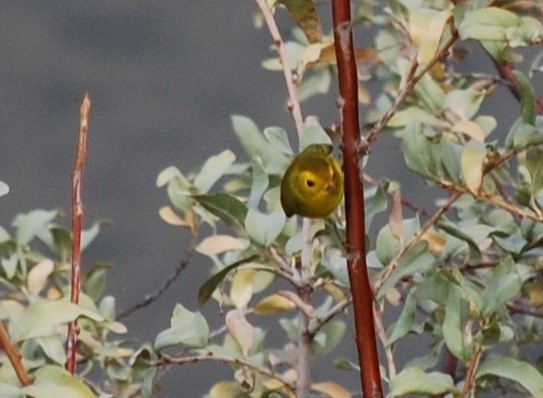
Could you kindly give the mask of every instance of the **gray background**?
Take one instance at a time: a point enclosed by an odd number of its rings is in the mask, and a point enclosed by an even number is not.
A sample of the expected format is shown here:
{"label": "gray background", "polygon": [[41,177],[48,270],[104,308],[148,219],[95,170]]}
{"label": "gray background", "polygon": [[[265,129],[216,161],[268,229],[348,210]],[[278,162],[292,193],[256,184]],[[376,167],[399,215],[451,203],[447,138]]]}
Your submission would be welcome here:
{"label": "gray background", "polygon": [[[0,18],[0,179],[10,185],[10,194],[0,199],[0,224],[7,227],[16,214],[37,208],[60,208],[67,214],[62,221],[68,227],[71,198],[70,175],[73,168],[81,99],[88,90],[93,100],[87,161],[84,179],[84,197],[87,227],[98,218],[109,218],[113,223],[84,254],[84,264],[99,261],[113,262],[107,291],[117,297],[117,307],[122,310],[156,289],[178,264],[187,240],[186,233],[165,224],[158,217],[158,209],[168,203],[165,192],[155,187],[156,176],[166,166],[175,165],[185,172],[195,169],[208,157],[228,147],[244,159],[230,127],[230,115],[234,113],[251,116],[260,127],[279,125],[293,132],[293,123],[285,108],[286,94],[282,74],[263,70],[259,62],[272,55],[267,29],[256,31],[251,21],[256,5],[248,0],[171,1],[41,1],[4,1]],[[181,302],[190,309],[197,309],[196,290],[208,275],[209,263],[205,258],[196,255],[187,271],[158,301],[125,320],[131,335],[137,342],[150,339],[167,327],[174,303]],[[224,365],[206,363],[175,368],[164,378],[164,388],[157,397],[200,396],[212,385],[212,380],[231,375]],[[398,147],[385,137],[373,149],[383,161],[377,164],[370,158],[369,166],[375,177],[390,176],[402,178],[396,162]],[[304,115],[317,114],[325,125],[337,120],[334,87],[331,95],[310,101],[302,106]],[[508,127],[518,108],[506,91],[499,89],[498,94],[515,113],[502,112],[498,121]],[[404,186],[404,194],[416,197],[427,188],[413,181]],[[316,379],[335,378],[338,374],[320,371],[331,364],[327,361],[317,365]],[[354,359],[352,332],[348,332],[342,352]],[[488,61],[481,66],[475,58],[464,66],[479,71],[492,70]],[[349,373],[343,381],[352,388],[357,387],[357,374]],[[283,26],[290,27],[290,21],[282,15]],[[323,23],[329,25],[327,14],[322,12]]]}

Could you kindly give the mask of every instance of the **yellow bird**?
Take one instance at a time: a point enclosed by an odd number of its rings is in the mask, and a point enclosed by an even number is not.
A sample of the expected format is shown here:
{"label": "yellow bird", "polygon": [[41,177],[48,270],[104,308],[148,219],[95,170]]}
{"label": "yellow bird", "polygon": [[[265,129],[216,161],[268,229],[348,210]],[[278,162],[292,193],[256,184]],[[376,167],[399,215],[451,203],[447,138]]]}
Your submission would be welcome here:
{"label": "yellow bird", "polygon": [[325,144],[314,144],[309,146],[296,156],[286,171],[281,182],[281,204],[285,213],[289,217],[295,214],[309,218],[324,218],[333,212],[342,200],[344,189],[343,184],[344,178],[340,163],[332,154],[332,146]]}

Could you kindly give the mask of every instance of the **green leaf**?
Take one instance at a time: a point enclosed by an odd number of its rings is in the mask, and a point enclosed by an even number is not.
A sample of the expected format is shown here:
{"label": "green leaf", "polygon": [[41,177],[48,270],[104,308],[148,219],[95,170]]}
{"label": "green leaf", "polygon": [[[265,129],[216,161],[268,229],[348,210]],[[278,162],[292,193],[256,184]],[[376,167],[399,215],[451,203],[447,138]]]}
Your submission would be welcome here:
{"label": "green leaf", "polygon": [[2,382],[0,382],[0,391],[2,391],[2,397],[5,398],[22,398],[24,395],[22,388],[19,387],[11,384],[7,384]]}
{"label": "green leaf", "polygon": [[433,115],[427,111],[415,106],[411,106],[401,110],[394,114],[394,115],[387,124],[388,127],[402,127],[410,124],[414,119],[424,124],[431,125],[439,126],[442,122],[437,118]]}
{"label": "green leaf", "polygon": [[20,214],[15,217],[13,224],[16,229],[15,238],[18,243],[23,245],[27,244],[35,237],[46,228],[57,215],[57,211],[34,210],[26,214]]}
{"label": "green leaf", "polygon": [[428,249],[428,244],[424,241],[420,241],[407,252],[402,258],[399,265],[386,282],[382,286],[378,293],[377,298],[383,297],[389,289],[398,283],[403,277],[419,272],[424,272],[432,268],[435,261],[435,259]]}
{"label": "green leaf", "polygon": [[507,42],[513,47],[532,43],[540,37],[543,31],[542,25],[535,19],[528,17],[521,17],[514,13],[497,7],[488,7],[466,12],[462,21],[458,26],[459,35],[462,40],[471,39],[493,42]]}
{"label": "green leaf", "polygon": [[522,118],[518,118],[513,124],[509,131],[505,141],[505,145],[507,149],[523,149],[529,145],[542,144],[543,142],[543,131],[540,126],[536,127],[528,123],[523,122]]}
{"label": "green leaf", "polygon": [[271,145],[281,152],[289,156],[295,155],[289,141],[287,132],[283,128],[273,126],[275,127],[268,127],[264,129],[263,133],[266,138]]}
{"label": "green leaf", "polygon": [[207,193],[214,184],[223,176],[226,171],[234,162],[236,158],[233,152],[229,150],[224,150],[219,154],[208,158],[197,175],[194,180],[194,185],[198,192],[203,194]]}
{"label": "green leaf", "polygon": [[277,149],[266,140],[254,122],[250,119],[243,116],[235,115],[231,118],[234,131],[240,141],[241,144],[250,159],[254,157],[259,157],[262,161],[264,168],[268,174],[282,175],[290,163],[289,158]]}
{"label": "green leaf", "polygon": [[513,74],[519,84],[521,91],[521,117],[523,122],[530,125],[535,126],[537,112],[536,111],[536,96],[534,90],[530,81],[521,71],[515,70]]}
{"label": "green leaf", "polygon": [[154,379],[158,369],[157,367],[152,367],[143,371],[143,380],[141,388],[142,398],[153,398],[155,384],[154,383]]}
{"label": "green leaf", "polygon": [[182,183],[182,185],[188,188],[190,185],[189,181],[185,177],[176,166],[170,166],[165,169],[159,173],[157,177],[156,184],[157,187],[160,188],[166,185],[172,181],[172,180],[177,179]]}
{"label": "green leaf", "polygon": [[481,300],[482,304],[481,311],[482,316],[489,317],[495,312],[501,309],[504,304],[520,294],[522,283],[521,279],[514,262],[512,258],[508,256],[496,267],[492,271],[491,277],[481,295]]}
{"label": "green leaf", "polygon": [[263,167],[261,162],[258,158],[254,158],[252,162],[252,182],[251,189],[248,201],[248,207],[255,209],[257,209],[259,205],[261,199],[269,184],[269,179]]}
{"label": "green leaf", "polygon": [[332,351],[342,340],[344,336],[346,328],[346,325],[344,321],[334,320],[325,324],[319,331],[316,335],[314,339],[312,345],[312,349],[315,355],[324,355]]}
{"label": "green leaf", "polygon": [[534,148],[530,148],[526,151],[525,162],[524,162],[527,169],[530,174],[530,184],[531,192],[533,196],[538,196],[543,188],[543,149],[536,147]]}
{"label": "green leaf", "polygon": [[41,301],[30,305],[21,317],[13,323],[10,331],[13,341],[17,342],[31,338],[47,336],[54,334],[57,326],[70,322],[81,316],[86,317],[98,322],[104,321],[104,317],[97,313],[84,308],[82,306],[74,304],[65,300],[59,300],[57,301]]}
{"label": "green leaf", "polygon": [[95,398],[93,392],[76,375],[72,375],[60,367],[48,365],[39,369],[36,373],[34,383],[23,388],[25,394],[34,398],[56,398],[60,397],[81,398]]}
{"label": "green leaf", "polygon": [[389,396],[400,396],[410,394],[414,394],[435,395],[450,392],[456,392],[453,379],[450,375],[439,372],[434,372],[426,373],[418,368],[412,367],[405,368],[390,380],[390,387]]}
{"label": "green leaf", "polygon": [[388,206],[388,201],[387,190],[389,185],[388,181],[380,181],[378,185],[370,191],[365,192],[366,204],[366,213],[365,218],[366,230],[369,231],[372,221],[375,215],[386,210]]}
{"label": "green leaf", "polygon": [[517,383],[527,390],[533,397],[543,397],[543,377],[539,371],[530,364],[512,358],[500,356],[492,356],[484,359],[477,369],[476,376],[476,380],[488,375],[491,375],[508,379]]}
{"label": "green leaf", "polygon": [[250,238],[260,245],[266,247],[272,244],[278,237],[286,223],[286,217],[282,209],[278,209],[270,214],[266,214],[254,209],[249,209],[245,222],[245,228]]}
{"label": "green leaf", "polygon": [[1,181],[0,182],[0,197],[8,194],[9,192],[9,186],[5,183]]}
{"label": "green leaf", "polygon": [[468,119],[472,119],[477,113],[485,96],[485,92],[481,90],[468,89],[461,90],[453,90],[447,93],[444,103],[444,107],[450,109],[458,115],[464,116]]}
{"label": "green leaf", "polygon": [[57,336],[49,336],[47,337],[36,338],[36,341],[47,357],[55,362],[59,365],[64,366],[66,359],[66,355],[65,342]]}
{"label": "green leaf", "polygon": [[482,258],[481,253],[477,244],[473,238],[458,227],[454,224],[442,218],[437,224],[438,227],[449,234],[467,243],[469,249],[470,255],[470,262],[475,263],[480,262],[481,258]]}
{"label": "green leaf", "polygon": [[463,150],[462,146],[454,143],[446,139],[442,138],[439,143],[439,147],[435,148],[434,153],[434,159],[438,159],[445,174],[452,182],[457,184],[461,182],[461,174],[460,170],[461,158],[461,154]]}
{"label": "green leaf", "polygon": [[154,346],[155,350],[161,350],[165,348],[179,344],[195,348],[202,348],[208,343],[209,335],[209,328],[207,322],[201,313],[197,312],[192,312],[188,310],[180,304],[176,304],[170,321],[171,327],[159,333],[155,339]]}
{"label": "green leaf", "polygon": [[81,247],[84,251],[88,246],[96,237],[100,231],[110,224],[110,222],[106,220],[99,220],[94,222],[92,226],[88,229],[84,229],[81,233]]}
{"label": "green leaf", "polygon": [[467,341],[464,330],[468,317],[468,310],[466,301],[463,298],[458,288],[452,288],[448,290],[448,296],[445,311],[445,316],[442,328],[443,330],[443,336],[448,349],[458,358],[464,361],[469,360],[472,348],[471,342]]}
{"label": "green leaf", "polygon": [[412,122],[407,125],[402,134],[403,140],[403,148],[406,165],[410,170],[424,177],[432,177],[432,173],[430,172],[432,160],[432,155],[427,140],[422,131],[422,125],[416,118]]}
{"label": "green leaf", "polygon": [[207,303],[209,299],[218,286],[230,272],[238,267],[255,259],[259,257],[256,255],[252,255],[237,261],[227,266],[215,274],[202,285],[199,290],[198,295],[199,304],[203,306]]}
{"label": "green leaf", "polygon": [[223,192],[209,195],[196,195],[191,196],[208,211],[222,220],[232,227],[239,231],[245,231],[245,218],[246,220],[248,210],[246,205],[233,196]]}
{"label": "green leaf", "polygon": [[406,335],[411,331],[413,326],[415,322],[416,308],[416,302],[415,297],[412,290],[406,298],[402,311],[399,318],[396,322],[388,340],[388,345],[393,345],[397,341]]}

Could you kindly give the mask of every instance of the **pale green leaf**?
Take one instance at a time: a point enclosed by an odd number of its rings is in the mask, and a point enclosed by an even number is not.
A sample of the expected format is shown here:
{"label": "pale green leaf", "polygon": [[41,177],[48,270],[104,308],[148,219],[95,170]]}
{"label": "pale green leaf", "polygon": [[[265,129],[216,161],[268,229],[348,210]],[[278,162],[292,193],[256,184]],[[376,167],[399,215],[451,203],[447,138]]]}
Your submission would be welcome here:
{"label": "pale green leaf", "polygon": [[457,288],[448,289],[448,296],[445,311],[445,316],[442,328],[443,328],[443,336],[448,349],[459,359],[466,361],[470,358],[472,347],[471,343],[464,331],[468,316],[467,309],[467,304],[463,299]]}
{"label": "pale green leaf", "polygon": [[528,363],[517,360],[512,358],[500,356],[492,356],[484,359],[477,369],[475,377],[479,379],[489,375],[506,378],[517,383],[527,390],[533,397],[539,398],[543,397],[543,377],[538,370]]}
{"label": "pale green leaf", "polygon": [[251,166],[252,176],[252,181],[250,193],[247,205],[251,208],[256,209],[258,208],[262,196],[268,187],[269,179],[263,167],[261,162],[258,158],[254,158],[252,162],[252,168]]}
{"label": "pale green leaf", "polygon": [[489,317],[495,312],[501,309],[504,304],[520,294],[522,283],[515,264],[512,258],[508,256],[496,267],[492,271],[491,277],[481,295],[482,308],[481,309],[482,316]]}
{"label": "pale green leaf", "polygon": [[35,374],[35,379],[32,385],[22,388],[26,394],[35,398],[56,398],[60,397],[81,398],[95,398],[93,392],[83,382],[78,376],[70,374],[61,367],[53,366],[48,365],[39,369]]}
{"label": "pale green leaf", "polygon": [[101,323],[104,319],[102,315],[65,300],[59,300],[57,301],[41,301],[29,306],[21,318],[14,322],[10,330],[12,339],[16,342],[30,338],[48,336],[54,334],[57,326],[70,322],[81,316],[86,317]]}
{"label": "pale green leaf", "polygon": [[9,186],[5,183],[1,181],[0,182],[0,197],[8,194],[9,192]]}
{"label": "pale green leaf", "polygon": [[197,311],[193,313],[180,304],[176,304],[170,322],[170,328],[163,331],[158,334],[155,340],[154,347],[157,351],[174,345],[183,345],[196,348],[204,347],[207,343],[209,338],[209,329],[206,319]]}
{"label": "pale green leaf", "polygon": [[305,121],[304,131],[300,139],[299,150],[300,152],[309,146],[313,144],[327,144],[331,145],[332,141],[326,132],[315,119],[311,118]]}
{"label": "pale green leaf", "polygon": [[283,153],[289,156],[295,155],[291,146],[289,141],[287,132],[283,128],[279,127],[268,127],[264,129],[263,133],[266,138],[270,144]]}
{"label": "pale green leaf", "polygon": [[229,150],[223,150],[220,154],[212,156],[206,161],[197,175],[194,180],[194,185],[198,192],[203,194],[207,193],[214,184],[223,176],[226,171],[234,162],[236,158],[233,152]]}
{"label": "pale green leaf", "polygon": [[15,236],[16,241],[21,244],[27,244],[48,226],[57,215],[57,211],[35,210],[25,214],[20,214],[15,217],[13,224],[16,229]]}
{"label": "pale green leaf", "polygon": [[278,237],[286,223],[286,217],[281,208],[269,214],[265,214],[255,209],[249,209],[245,221],[245,228],[250,238],[258,244],[266,247],[272,244]]}
{"label": "pale green leaf", "polygon": [[400,396],[410,394],[436,395],[456,391],[452,377],[450,375],[438,372],[434,372],[426,373],[418,368],[410,367],[404,369],[390,380],[390,389],[389,394],[392,396]]}
{"label": "pale green leaf", "polygon": [[231,118],[234,131],[240,141],[241,144],[250,159],[258,156],[262,161],[264,168],[268,174],[282,175],[290,163],[289,158],[277,149],[266,140],[260,130],[252,120],[243,116],[235,115]]}

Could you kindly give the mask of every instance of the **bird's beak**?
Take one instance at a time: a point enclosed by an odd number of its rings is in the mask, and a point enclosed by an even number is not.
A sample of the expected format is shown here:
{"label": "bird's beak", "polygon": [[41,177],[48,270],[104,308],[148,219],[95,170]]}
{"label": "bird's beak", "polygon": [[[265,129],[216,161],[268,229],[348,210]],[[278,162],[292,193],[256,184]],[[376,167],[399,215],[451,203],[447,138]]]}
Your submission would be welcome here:
{"label": "bird's beak", "polygon": [[331,194],[336,194],[338,191],[335,185],[327,185],[326,187],[326,191]]}

